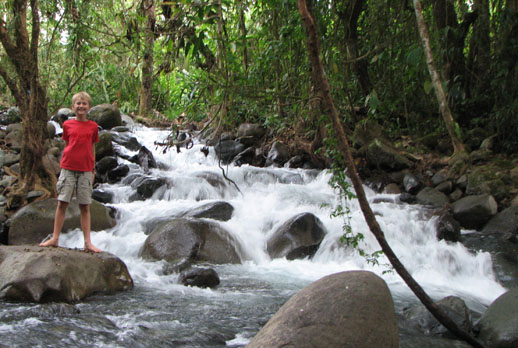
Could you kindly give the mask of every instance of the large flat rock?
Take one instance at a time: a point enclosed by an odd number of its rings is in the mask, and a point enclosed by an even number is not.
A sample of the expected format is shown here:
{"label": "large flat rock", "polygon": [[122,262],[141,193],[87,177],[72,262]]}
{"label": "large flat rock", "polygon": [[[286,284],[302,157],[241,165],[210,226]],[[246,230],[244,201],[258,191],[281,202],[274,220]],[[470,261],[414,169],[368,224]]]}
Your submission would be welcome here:
{"label": "large flat rock", "polygon": [[56,247],[44,247],[24,245],[18,246],[6,246],[0,245],[0,298],[17,301],[42,302],[75,302],[97,293],[104,293],[111,294],[119,291],[130,290],[133,286],[133,281],[124,262],[114,255],[106,252],[98,253],[87,252],[82,250]]}

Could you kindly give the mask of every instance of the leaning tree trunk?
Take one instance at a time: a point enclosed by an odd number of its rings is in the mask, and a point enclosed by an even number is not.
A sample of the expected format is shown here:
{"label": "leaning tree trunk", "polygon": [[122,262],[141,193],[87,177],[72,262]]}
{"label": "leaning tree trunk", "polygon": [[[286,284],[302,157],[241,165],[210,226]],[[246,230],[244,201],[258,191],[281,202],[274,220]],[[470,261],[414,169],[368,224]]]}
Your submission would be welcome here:
{"label": "leaning tree trunk", "polygon": [[474,338],[463,330],[440,308],[433,301],[413,278],[397,257],[386,240],[384,234],[376,220],[375,216],[369,204],[351,154],[349,143],[347,139],[337,111],[333,101],[331,97],[330,86],[324,71],[322,62],[319,56],[319,40],[317,34],[316,26],[313,18],[308,11],[306,4],[306,0],[298,0],[299,10],[305,26],[308,38],[308,51],[311,63],[311,67],[315,70],[318,78],[318,83],[323,95],[323,101],[332,121],[335,133],[337,135],[338,147],[346,163],[348,174],[353,184],[362,211],[366,221],[371,231],[374,235],[382,249],[396,271],[414,293],[437,320],[458,337],[466,341],[477,348],[483,348],[484,346]]}
{"label": "leaning tree trunk", "polygon": [[[45,191],[47,195],[56,193],[54,186],[56,179],[55,175],[47,170],[43,164],[43,160],[45,156],[45,148],[44,144],[47,137],[47,109],[46,90],[41,84],[39,78],[38,55],[38,40],[40,31],[38,1],[30,0],[32,22],[31,27],[31,36],[30,41],[27,26],[27,14],[28,8],[26,0],[14,0],[13,5],[13,23],[6,23],[0,18],[0,40],[17,76],[16,80],[11,78],[7,69],[0,67],[0,74],[6,82],[20,109],[23,127],[22,147],[21,151],[19,183],[16,191],[11,193],[9,199],[10,207],[15,208],[23,203],[26,193],[36,187]],[[14,28],[14,40],[9,36],[8,27]]]}
{"label": "leaning tree trunk", "polygon": [[427,28],[422,12],[422,7],[419,0],[414,0],[414,4],[417,22],[417,24],[425,53],[428,68],[439,105],[440,111],[444,121],[454,149],[454,155],[465,151],[464,145],[455,132],[456,122],[455,122],[448,104],[447,98],[441,82],[440,76],[436,68],[435,68],[433,56],[431,49],[429,36]]}
{"label": "leaning tree trunk", "polygon": [[152,95],[153,73],[154,52],[153,54],[155,39],[155,7],[154,0],[142,0],[142,11],[146,18],[144,45],[142,72],[142,84],[139,99],[139,114],[147,116],[151,114],[152,110]]}

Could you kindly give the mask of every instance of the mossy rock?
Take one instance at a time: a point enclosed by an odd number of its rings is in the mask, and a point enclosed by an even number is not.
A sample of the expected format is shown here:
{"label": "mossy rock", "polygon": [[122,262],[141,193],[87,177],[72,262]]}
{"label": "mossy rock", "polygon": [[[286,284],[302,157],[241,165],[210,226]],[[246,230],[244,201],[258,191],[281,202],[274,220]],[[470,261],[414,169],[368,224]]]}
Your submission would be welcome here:
{"label": "mossy rock", "polygon": [[494,196],[496,200],[500,202],[509,200],[513,198],[513,193],[518,186],[518,178],[513,178],[510,173],[509,165],[501,166],[501,163],[494,161],[488,164],[479,166],[472,169],[468,176],[468,181],[466,189],[466,194],[470,195],[485,194],[490,194]]}

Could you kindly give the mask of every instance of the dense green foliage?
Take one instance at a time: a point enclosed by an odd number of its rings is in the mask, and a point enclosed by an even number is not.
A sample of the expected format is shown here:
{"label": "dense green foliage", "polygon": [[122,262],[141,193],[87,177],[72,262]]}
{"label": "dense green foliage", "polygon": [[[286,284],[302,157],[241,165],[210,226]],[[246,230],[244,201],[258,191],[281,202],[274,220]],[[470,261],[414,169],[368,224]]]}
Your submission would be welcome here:
{"label": "dense green foliage", "polygon": [[[306,52],[305,36],[295,0],[216,0],[212,2],[181,0],[155,2],[156,10],[153,85],[153,108],[172,119],[184,112],[196,121],[214,119],[214,126],[230,129],[242,122],[258,122],[284,134],[295,134],[311,142],[321,118],[315,99],[318,91],[314,90]],[[323,59],[336,105],[349,130],[361,119],[369,116],[381,123],[391,136],[409,135],[415,140],[430,134],[440,136],[445,134],[427,70],[411,1],[363,0],[339,1],[312,1],[312,10],[319,26]],[[450,105],[465,140],[469,144],[472,134],[497,135],[499,149],[511,152],[518,152],[518,74],[516,66],[518,55],[518,1],[487,0],[467,1],[440,0],[423,2],[437,64],[448,94]],[[47,90],[49,114],[68,104],[72,93],[84,89],[92,95],[94,104],[117,101],[123,113],[137,112],[142,78],[143,47],[146,19],[142,13],[140,0],[40,0],[41,33],[39,54],[40,76]],[[13,22],[12,0],[0,3],[0,17],[9,25]],[[4,81],[0,79],[0,103],[12,104],[13,100]],[[0,63],[13,75],[5,50],[0,48]]]}

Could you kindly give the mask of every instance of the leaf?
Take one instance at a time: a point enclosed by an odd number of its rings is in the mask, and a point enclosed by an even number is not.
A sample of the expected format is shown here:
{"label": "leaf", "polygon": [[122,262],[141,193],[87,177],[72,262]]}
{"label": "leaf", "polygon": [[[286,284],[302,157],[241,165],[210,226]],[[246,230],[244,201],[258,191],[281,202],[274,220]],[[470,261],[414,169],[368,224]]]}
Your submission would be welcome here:
{"label": "leaf", "polygon": [[433,86],[432,82],[430,80],[426,80],[424,83],[424,90],[426,94],[430,94],[431,90],[432,90]]}
{"label": "leaf", "polygon": [[373,111],[377,110],[380,103],[376,92],[374,89],[369,96],[370,97],[368,102],[370,107]]}

